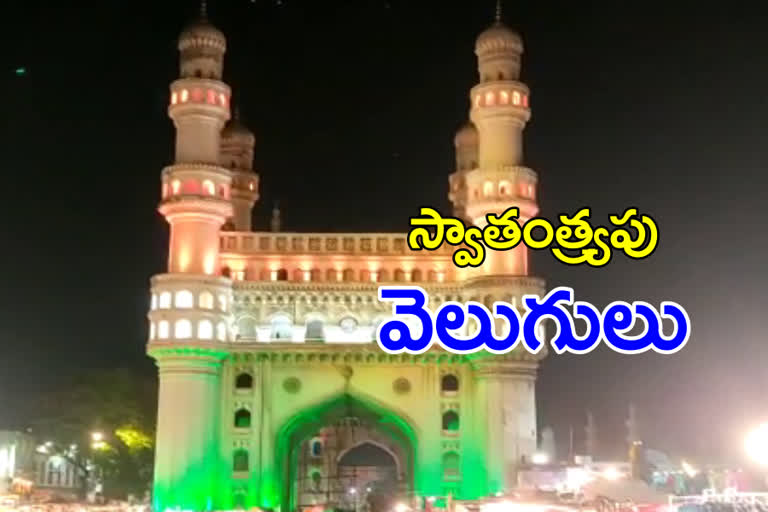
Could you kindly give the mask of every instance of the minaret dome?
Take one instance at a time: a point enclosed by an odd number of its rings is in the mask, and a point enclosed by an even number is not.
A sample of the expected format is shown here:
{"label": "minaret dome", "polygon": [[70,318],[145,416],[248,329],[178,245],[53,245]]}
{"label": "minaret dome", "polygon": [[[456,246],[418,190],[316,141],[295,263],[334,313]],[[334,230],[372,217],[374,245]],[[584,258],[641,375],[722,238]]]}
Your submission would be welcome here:
{"label": "minaret dome", "polygon": [[456,171],[468,171],[477,167],[478,157],[478,151],[479,137],[477,129],[472,122],[466,122],[457,132],[454,138],[454,142],[456,158]]}
{"label": "minaret dome", "polygon": [[521,56],[523,52],[523,43],[519,34],[505,25],[498,18],[494,24],[479,35],[475,45],[475,53],[478,58],[478,66],[481,82],[496,80],[515,80],[519,79]]}
{"label": "minaret dome", "polygon": [[205,1],[202,1],[198,19],[186,27],[179,36],[178,47],[180,54],[180,78],[207,78],[221,81],[223,66],[223,57],[226,50],[226,39],[223,33],[208,21]]}

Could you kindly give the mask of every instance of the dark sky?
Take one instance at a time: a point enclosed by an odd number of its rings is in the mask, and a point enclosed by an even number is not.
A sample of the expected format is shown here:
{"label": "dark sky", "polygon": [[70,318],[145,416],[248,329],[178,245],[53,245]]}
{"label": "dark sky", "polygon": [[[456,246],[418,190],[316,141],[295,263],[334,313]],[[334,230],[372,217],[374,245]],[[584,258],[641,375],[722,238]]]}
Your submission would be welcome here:
{"label": "dark sky", "polygon": [[[526,163],[539,173],[542,214],[550,218],[590,205],[598,222],[633,205],[654,216],[660,227],[660,245],[652,257],[638,263],[619,256],[605,269],[567,268],[544,252],[536,254],[533,267],[553,285],[573,285],[579,299],[602,305],[614,300],[679,301],[691,315],[694,336],[679,354],[629,356],[600,351],[584,356],[552,356],[543,364],[538,390],[540,425],[554,425],[559,442],[566,443],[569,423],[575,425],[578,446],[585,408],[594,410],[605,451],[619,450],[628,401],[636,402],[648,443],[686,455],[739,457],[743,431],[768,416],[765,271],[766,121],[768,117],[768,14],[746,3],[620,2],[509,1],[504,18],[524,36],[523,80],[531,87],[533,117],[526,132]],[[172,157],[172,126],[165,113],[169,83],[177,74],[176,36],[196,11],[195,1],[50,3],[29,0],[5,7],[2,19],[2,99],[0,145],[5,193],[0,201],[3,281],[0,297],[0,404],[0,414],[13,418],[13,403],[86,367],[129,366],[153,376],[152,363],[144,355],[148,277],[165,269],[167,230],[157,212],[160,170]],[[476,81],[473,39],[492,19],[493,1],[420,2],[403,0],[342,2],[221,0],[210,2],[210,17],[230,38],[225,70],[244,118],[257,135],[256,164],[262,176],[262,201],[256,213],[258,227],[266,226],[272,201],[280,199],[286,230],[406,231],[408,218],[423,203],[447,210],[447,177],[453,168],[452,134],[468,116],[468,90]],[[19,65],[27,68],[26,76],[14,75]]]}

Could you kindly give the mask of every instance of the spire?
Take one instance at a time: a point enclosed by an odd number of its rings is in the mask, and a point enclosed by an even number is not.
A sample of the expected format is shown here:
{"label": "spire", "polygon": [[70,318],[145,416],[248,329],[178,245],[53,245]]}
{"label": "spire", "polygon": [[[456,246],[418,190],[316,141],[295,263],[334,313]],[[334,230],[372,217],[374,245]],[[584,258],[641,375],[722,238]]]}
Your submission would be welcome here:
{"label": "spire", "polygon": [[271,232],[280,232],[281,228],[280,210],[278,201],[276,200],[272,211],[271,226]]}

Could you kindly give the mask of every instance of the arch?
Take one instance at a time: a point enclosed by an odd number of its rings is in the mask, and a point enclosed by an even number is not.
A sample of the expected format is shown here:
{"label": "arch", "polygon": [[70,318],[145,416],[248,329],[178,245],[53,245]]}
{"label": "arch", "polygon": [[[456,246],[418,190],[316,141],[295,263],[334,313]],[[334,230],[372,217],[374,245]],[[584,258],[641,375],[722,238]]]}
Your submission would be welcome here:
{"label": "arch", "polygon": [[240,390],[241,389],[253,389],[253,378],[251,374],[247,372],[242,372],[237,375],[235,379],[235,388]]}
{"label": "arch", "polygon": [[153,310],[157,309],[158,300],[158,296],[157,295],[153,293],[151,296],[151,310]]}
{"label": "arch", "polygon": [[391,280],[389,271],[386,269],[380,269],[378,272],[377,278],[377,282],[388,282]]}
{"label": "arch", "polygon": [[287,281],[288,279],[288,272],[285,268],[281,268],[276,271],[275,276],[275,280],[278,281]]}
{"label": "arch", "polygon": [[310,452],[311,456],[316,457],[321,457],[323,454],[323,445],[322,440],[316,439],[311,442],[310,447]]}
{"label": "arch", "polygon": [[171,293],[167,291],[165,291],[160,294],[159,299],[159,308],[162,309],[169,309],[171,306]]}
{"label": "arch", "polygon": [[298,268],[294,270],[293,275],[293,279],[291,280],[295,281],[300,282],[305,280],[305,271]]}
{"label": "arch", "polygon": [[198,338],[201,339],[208,340],[213,339],[213,323],[209,320],[201,320],[198,325]]}
{"label": "arch", "polygon": [[437,271],[434,270],[430,270],[428,273],[428,282],[437,282],[438,278],[436,277],[438,276]]}
{"label": "arch", "polygon": [[243,339],[257,339],[257,328],[256,321],[253,317],[245,316],[240,318],[237,322],[237,330],[238,338]]}
{"label": "arch", "polygon": [[488,197],[494,194],[494,186],[493,182],[489,181],[485,181],[483,187],[483,196]]}
{"label": "arch", "polygon": [[150,330],[149,337],[152,341],[153,340],[155,339],[156,331],[156,326],[155,322],[151,322],[150,325]]}
{"label": "arch", "polygon": [[499,182],[499,194],[503,196],[508,194],[510,193],[512,188],[511,183],[505,180],[503,180]]}
{"label": "arch", "polygon": [[442,461],[443,479],[446,480],[455,479],[459,477],[460,473],[460,457],[458,453],[454,451],[443,453]]}
{"label": "arch", "polygon": [[345,269],[343,272],[343,281],[346,282],[350,282],[354,281],[354,271],[351,269]]}
{"label": "arch", "polygon": [[233,472],[244,472],[249,470],[249,458],[248,451],[242,448],[234,451],[233,456]]}
{"label": "arch", "polygon": [[271,321],[271,331],[270,338],[273,340],[292,340],[293,336],[293,321],[286,315],[280,314],[274,316]]}
{"label": "arch", "polygon": [[175,308],[185,309],[194,308],[194,301],[193,294],[188,290],[181,290],[176,292],[175,297]]}
{"label": "arch", "polygon": [[237,428],[251,428],[251,412],[244,408],[239,408],[234,415],[234,426]]}
{"label": "arch", "polygon": [[214,309],[214,298],[213,294],[209,291],[204,291],[200,293],[198,301],[199,307],[202,309]]}
{"label": "arch", "polygon": [[288,482],[295,480],[298,469],[299,451],[302,444],[319,430],[338,418],[352,414],[365,418],[378,431],[386,436],[403,449],[405,460],[400,461],[412,484],[417,464],[417,451],[418,441],[413,423],[404,413],[390,408],[369,397],[358,394],[343,393],[331,397],[324,401],[302,409],[286,421],[277,431],[275,450],[275,462],[273,467],[277,468],[271,490],[279,498],[279,503],[270,503],[270,506],[280,506],[282,510],[296,510],[296,499]]}
{"label": "arch", "polygon": [[365,269],[360,271],[360,281],[363,282],[370,282],[372,281],[372,277],[373,275],[371,271]]}
{"label": "arch", "polygon": [[443,413],[442,418],[442,431],[455,432],[459,430],[459,416],[457,412],[452,410],[450,410]]}
{"label": "arch", "polygon": [[202,187],[204,194],[212,196],[214,196],[216,192],[216,188],[214,184],[211,180],[204,180],[202,183]]}
{"label": "arch", "polygon": [[180,319],[175,322],[174,329],[174,338],[179,339],[187,339],[192,337],[192,325],[190,321],[186,319]]}
{"label": "arch", "polygon": [[231,269],[227,266],[225,266],[221,268],[221,274],[222,276],[227,278],[231,277]]}
{"label": "arch", "polygon": [[169,336],[169,322],[166,320],[161,320],[158,324],[158,338],[161,339],[167,339]]}
{"label": "arch", "polygon": [[321,270],[314,268],[310,270],[310,280],[313,282],[318,282],[322,281],[322,274]]}
{"label": "arch", "polygon": [[305,341],[325,341],[324,329],[324,325],[323,320],[315,318],[307,322],[306,326]]}
{"label": "arch", "polygon": [[394,273],[394,278],[395,282],[405,282],[406,278],[405,271],[402,269],[396,269]]}
{"label": "arch", "polygon": [[454,393],[458,392],[459,388],[459,381],[455,374],[445,374],[441,379],[441,391],[444,393]]}
{"label": "arch", "polygon": [[392,460],[396,469],[397,475],[402,474],[401,462],[399,460],[398,456],[393,452],[391,448],[375,440],[366,439],[348,447],[338,453],[336,459],[337,465],[344,465],[343,459],[351,453],[354,450],[358,449],[366,445],[372,446],[386,453]]}
{"label": "arch", "polygon": [[327,269],[326,272],[326,281],[333,282],[339,281],[338,280],[338,271],[334,269]]}
{"label": "arch", "polygon": [[419,269],[413,269],[411,273],[411,282],[421,282],[423,279],[423,274],[421,270]]}

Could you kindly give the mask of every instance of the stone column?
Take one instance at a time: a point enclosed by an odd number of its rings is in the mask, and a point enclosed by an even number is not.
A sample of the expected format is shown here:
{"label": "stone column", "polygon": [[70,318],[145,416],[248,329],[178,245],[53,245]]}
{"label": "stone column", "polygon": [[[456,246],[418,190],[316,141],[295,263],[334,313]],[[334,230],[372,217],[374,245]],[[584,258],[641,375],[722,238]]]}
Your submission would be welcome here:
{"label": "stone column", "polygon": [[170,348],[153,351],[149,354],[155,358],[159,371],[159,395],[153,506],[156,511],[163,511],[168,508],[177,508],[189,510],[211,510],[217,506],[219,499],[221,465],[219,443],[221,384],[221,361],[226,357],[225,353],[201,350],[197,351]]}

